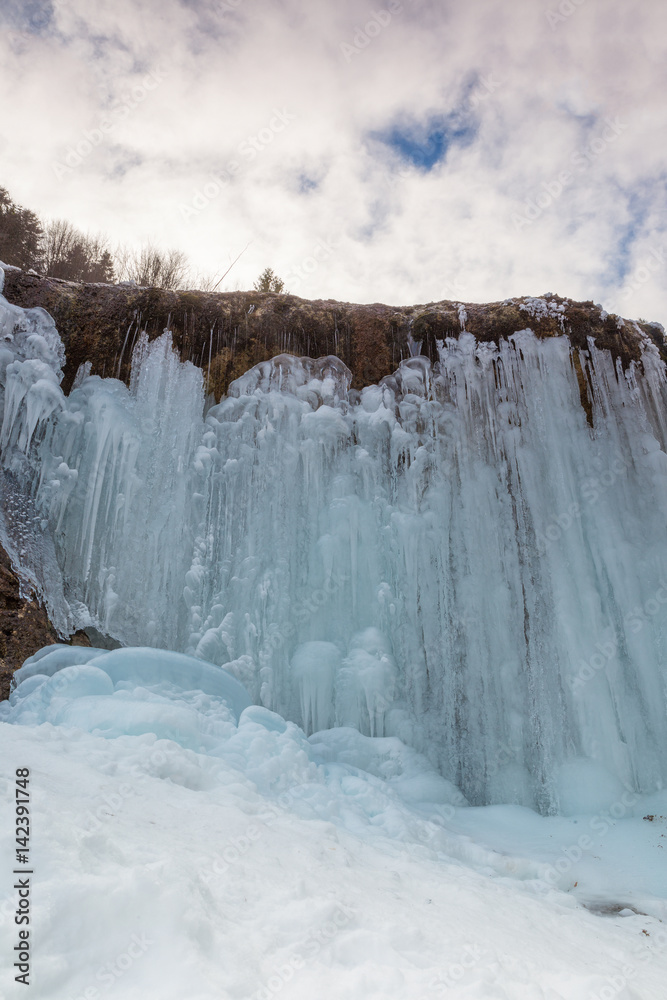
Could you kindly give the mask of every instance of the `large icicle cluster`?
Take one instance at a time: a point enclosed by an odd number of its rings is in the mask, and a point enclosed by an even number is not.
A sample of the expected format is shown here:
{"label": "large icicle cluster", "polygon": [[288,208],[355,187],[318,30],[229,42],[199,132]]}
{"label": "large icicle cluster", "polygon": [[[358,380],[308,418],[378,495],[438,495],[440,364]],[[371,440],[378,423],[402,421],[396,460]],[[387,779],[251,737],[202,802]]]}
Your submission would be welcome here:
{"label": "large icicle cluster", "polygon": [[[645,344],[642,366],[624,371],[594,345],[575,359],[567,337],[539,340],[527,329],[494,346],[465,333],[442,344],[437,365],[413,356],[379,385],[350,391],[350,373],[338,359],[276,358],[245,374],[205,416],[201,371],[175,358],[168,334],[150,344],[143,337],[134,352],[132,384],[82,375],[68,398],[61,395],[56,375],[32,378],[36,360],[56,374],[61,355],[45,361],[23,353],[10,324],[26,322],[2,300],[4,330],[9,331],[2,440],[4,465],[32,499],[53,537],[72,621],[94,623],[129,644],[169,647],[223,666],[245,684],[253,699],[313,731],[341,724],[375,736],[396,735],[425,754],[473,803],[515,801],[547,810],[562,807],[566,790],[595,783],[651,791],[665,783],[667,732],[665,684],[667,493],[666,379],[655,347]],[[592,396],[592,427],[581,404],[575,360]]]}
{"label": "large icicle cluster", "polygon": [[[0,329],[4,330],[4,352],[17,358],[6,366],[0,358],[0,380],[4,387],[4,418],[1,434],[3,465],[14,483],[36,498],[38,509],[51,527],[66,587],[71,628],[92,622],[126,640],[178,648],[184,574],[192,560],[190,518],[193,505],[193,455],[202,433],[203,381],[200,369],[178,360],[167,332],[150,345],[144,333],[134,349],[130,388],[116,379],[91,376],[82,368],[67,399],[59,388],[64,352],[53,323],[43,310],[16,310],[0,298]],[[43,357],[48,336],[57,338],[51,369],[43,360],[22,359],[23,345],[36,343]],[[23,326],[40,328],[27,339]]]}

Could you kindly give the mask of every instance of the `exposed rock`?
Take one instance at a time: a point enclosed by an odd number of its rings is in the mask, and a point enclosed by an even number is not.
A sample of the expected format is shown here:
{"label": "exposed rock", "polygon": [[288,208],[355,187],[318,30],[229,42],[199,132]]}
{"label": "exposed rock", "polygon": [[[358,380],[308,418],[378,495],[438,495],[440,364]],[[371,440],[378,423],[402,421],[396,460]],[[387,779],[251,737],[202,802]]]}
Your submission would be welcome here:
{"label": "exposed rock", "polygon": [[[122,648],[122,643],[105,633],[92,626],[86,626],[81,633],[75,633],[75,635],[85,635],[89,641],[88,643],[78,643],[82,645],[91,645],[100,649],[112,650]],[[70,641],[74,644],[74,638],[73,636]]]}
{"label": "exposed rock", "polygon": [[[218,399],[232,381],[257,363],[282,353],[314,357],[336,354],[353,372],[356,389],[392,373],[402,359],[410,355],[409,341],[421,342],[421,352],[436,361],[438,340],[459,335],[463,327],[481,340],[496,342],[529,325],[539,337],[568,333],[574,345],[586,349],[588,336],[620,358],[624,366],[639,358],[641,335],[634,323],[607,314],[591,302],[572,302],[551,294],[539,299],[524,298],[484,304],[444,301],[419,306],[358,305],[328,300],[308,301],[295,296],[255,292],[212,293],[196,291],[172,291],[128,285],[78,284],[11,269],[6,275],[4,293],[10,302],[26,307],[43,306],[54,318],[68,354],[63,389],[68,392],[80,363],[91,361],[92,373],[128,379],[132,350],[137,336],[145,328],[151,340],[169,327],[181,357],[204,367],[208,388]],[[667,360],[663,333],[658,324],[639,323]]]}
{"label": "exposed rock", "polygon": [[[9,696],[12,675],[21,666],[25,659],[45,645],[64,641],[52,626],[42,605],[34,599],[21,596],[20,582],[4,549],[0,546],[0,701]],[[82,632],[76,632],[68,641],[74,645],[91,646],[89,638]]]}
{"label": "exposed rock", "polygon": [[[574,346],[586,350],[590,336],[625,366],[640,359],[642,340],[649,336],[667,362],[665,335],[660,324],[630,321],[608,314],[592,302],[573,302],[550,293],[538,299],[527,297],[486,304],[445,301],[416,306],[358,305],[328,300],[309,301],[292,296],[255,292],[212,293],[197,291],[169,291],[130,285],[83,284],[54,279],[12,268],[5,273],[4,294],[10,302],[25,307],[43,306],[53,317],[65,345],[67,358],[63,388],[68,393],[79,365],[91,361],[92,373],[129,380],[131,354],[137,337],[144,329],[151,340],[169,328],[182,359],[192,361],[204,369],[208,389],[219,399],[231,382],[257,363],[283,353],[316,358],[334,354],[354,372],[353,388],[360,388],[393,373],[400,362],[415,350],[437,361],[437,342],[466,330],[482,341],[495,342],[529,326],[540,337],[568,334]],[[5,552],[0,547],[0,699],[8,697],[11,677],[24,659],[46,644],[62,641],[38,600],[21,596],[19,581]],[[581,402],[590,420],[591,402],[586,376],[575,351],[573,361],[579,383]],[[115,648],[115,639],[79,632],[68,640],[79,645]]]}

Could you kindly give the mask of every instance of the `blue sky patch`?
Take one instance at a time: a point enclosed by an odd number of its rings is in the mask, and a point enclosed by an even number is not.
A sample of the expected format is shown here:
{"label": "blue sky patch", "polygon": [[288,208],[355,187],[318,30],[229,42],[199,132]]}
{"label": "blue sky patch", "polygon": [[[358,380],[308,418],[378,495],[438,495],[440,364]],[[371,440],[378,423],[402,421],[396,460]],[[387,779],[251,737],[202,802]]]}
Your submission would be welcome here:
{"label": "blue sky patch", "polygon": [[632,190],[627,190],[619,185],[618,190],[619,203],[624,205],[626,220],[619,225],[613,249],[613,259],[610,265],[607,277],[610,285],[621,286],[636,265],[634,247],[637,240],[644,232],[650,215],[653,203],[650,188],[644,189],[640,186]]}
{"label": "blue sky patch", "polygon": [[306,194],[318,188],[318,182],[314,179],[305,174],[300,174],[298,178],[298,187],[299,193]]}
{"label": "blue sky patch", "polygon": [[430,171],[438,164],[445,160],[450,147],[454,145],[467,146],[473,141],[477,131],[476,123],[470,119],[463,119],[457,114],[431,118],[424,126],[415,122],[393,126],[381,132],[373,133],[372,138],[380,142],[406,162],[426,172]]}
{"label": "blue sky patch", "polygon": [[42,35],[52,27],[53,17],[53,6],[50,0],[4,0],[0,13],[3,20],[15,30],[34,35]]}

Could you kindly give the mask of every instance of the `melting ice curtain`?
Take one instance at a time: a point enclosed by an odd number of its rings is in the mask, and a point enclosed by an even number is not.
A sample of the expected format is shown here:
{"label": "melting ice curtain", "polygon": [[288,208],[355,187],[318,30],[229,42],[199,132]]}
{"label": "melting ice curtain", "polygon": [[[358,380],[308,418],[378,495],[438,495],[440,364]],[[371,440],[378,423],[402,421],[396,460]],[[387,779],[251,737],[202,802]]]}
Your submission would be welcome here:
{"label": "melting ice curtain", "polygon": [[[68,398],[59,389],[62,346],[52,321],[41,309],[24,312],[0,300],[4,418],[1,436],[5,483],[15,516],[7,536],[35,576],[55,560],[63,578],[49,595],[56,615],[73,627],[91,622],[125,642],[188,651],[226,668],[245,684],[253,699],[313,730],[349,724],[370,735],[395,735],[422,751],[474,802],[517,801],[547,811],[558,807],[563,781],[611,781],[646,792],[662,786],[666,776],[667,471],[664,367],[653,346],[645,342],[642,364],[624,371],[592,344],[576,358],[567,337],[539,340],[527,329],[496,345],[477,343],[469,333],[441,344],[439,364],[412,357],[380,385],[349,391],[349,373],[341,361],[280,358],[261,364],[232,385],[229,396],[205,414],[202,372],[175,357],[168,334],[150,344],[144,336],[134,351],[131,385],[80,373]],[[582,409],[575,360],[590,385],[592,418]]]}

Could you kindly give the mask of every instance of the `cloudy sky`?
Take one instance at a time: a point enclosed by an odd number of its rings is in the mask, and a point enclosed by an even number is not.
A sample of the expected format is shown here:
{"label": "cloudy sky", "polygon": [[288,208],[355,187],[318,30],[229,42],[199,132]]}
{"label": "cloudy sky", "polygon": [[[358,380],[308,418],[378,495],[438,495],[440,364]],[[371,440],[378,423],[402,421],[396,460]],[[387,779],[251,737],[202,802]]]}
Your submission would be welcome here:
{"label": "cloudy sky", "polygon": [[106,232],[112,240],[138,245],[147,240],[186,251],[198,271],[218,276],[247,247],[222,288],[248,287],[267,264],[286,279],[289,291],[305,296],[405,304],[443,299],[485,301],[549,291],[602,303],[608,310],[667,323],[667,100],[667,5],[661,0],[250,0],[0,0],[0,186],[44,217],[66,217],[84,230]]}

